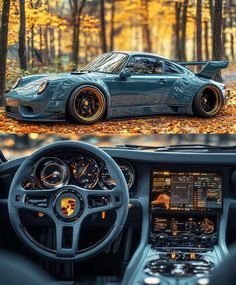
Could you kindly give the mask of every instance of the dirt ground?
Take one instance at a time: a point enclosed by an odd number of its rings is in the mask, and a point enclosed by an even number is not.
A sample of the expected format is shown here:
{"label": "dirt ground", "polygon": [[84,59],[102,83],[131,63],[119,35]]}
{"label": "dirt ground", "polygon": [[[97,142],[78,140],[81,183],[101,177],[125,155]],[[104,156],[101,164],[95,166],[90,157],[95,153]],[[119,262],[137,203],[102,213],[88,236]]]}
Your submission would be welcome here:
{"label": "dirt ground", "polygon": [[6,117],[3,109],[0,108],[0,133],[37,133],[60,134],[104,134],[121,134],[125,135],[134,134],[156,134],[193,133],[191,134],[200,133],[205,134],[209,133],[226,134],[231,134],[236,133],[236,81],[234,82],[230,82],[226,85],[232,89],[232,96],[228,102],[228,103],[221,111],[217,117],[210,119],[206,119],[189,116],[167,116],[163,115],[159,116],[143,118],[112,120],[101,122],[93,125],[87,126],[67,122],[63,123],[49,123],[45,124],[37,123],[20,122]]}

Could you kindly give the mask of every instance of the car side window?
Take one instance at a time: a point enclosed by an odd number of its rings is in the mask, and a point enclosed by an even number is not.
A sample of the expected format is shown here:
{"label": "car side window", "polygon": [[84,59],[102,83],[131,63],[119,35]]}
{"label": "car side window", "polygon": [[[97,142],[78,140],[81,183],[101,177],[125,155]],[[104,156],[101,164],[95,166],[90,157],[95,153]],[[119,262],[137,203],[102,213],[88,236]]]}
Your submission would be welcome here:
{"label": "car side window", "polygon": [[163,72],[163,61],[157,58],[153,57],[149,57],[139,56],[141,57],[133,56],[127,65],[127,67],[130,70],[131,74],[162,74]]}
{"label": "car side window", "polygon": [[180,68],[174,64],[170,63],[172,62],[166,61],[165,62],[165,73],[170,74],[179,74],[184,72],[181,70],[181,68]]}

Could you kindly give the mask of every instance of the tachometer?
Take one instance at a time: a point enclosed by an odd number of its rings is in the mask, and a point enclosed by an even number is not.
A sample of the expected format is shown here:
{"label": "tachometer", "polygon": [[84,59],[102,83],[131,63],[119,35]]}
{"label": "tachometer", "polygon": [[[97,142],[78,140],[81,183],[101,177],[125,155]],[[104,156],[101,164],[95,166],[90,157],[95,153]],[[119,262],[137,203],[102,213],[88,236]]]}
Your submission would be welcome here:
{"label": "tachometer", "polygon": [[46,188],[48,189],[57,188],[67,184],[69,180],[70,177],[69,170],[66,164],[61,160],[57,158],[51,157],[53,158],[46,158],[41,160],[37,166],[35,170],[35,177],[38,183],[41,188]]}
{"label": "tachometer", "polygon": [[99,172],[99,168],[97,162],[93,159],[89,157],[85,156],[79,156],[72,161],[71,166],[71,170],[76,181],[78,185],[79,186],[86,189],[91,189],[97,184]]}
{"label": "tachometer", "polygon": [[[109,190],[113,189],[116,185],[116,181],[111,177],[106,165],[103,165],[100,172],[99,180],[99,184],[102,189],[106,190],[108,189]],[[131,188],[133,184],[135,179],[135,175],[134,170],[131,164],[127,163],[129,162],[118,161],[117,163],[119,166],[126,180],[128,187]]]}

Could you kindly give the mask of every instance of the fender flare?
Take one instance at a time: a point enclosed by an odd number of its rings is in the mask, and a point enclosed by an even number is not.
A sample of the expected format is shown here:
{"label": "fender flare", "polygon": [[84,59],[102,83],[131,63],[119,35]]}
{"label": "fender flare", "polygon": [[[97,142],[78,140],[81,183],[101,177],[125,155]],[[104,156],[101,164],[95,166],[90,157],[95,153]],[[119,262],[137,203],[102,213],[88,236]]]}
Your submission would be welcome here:
{"label": "fender flare", "polygon": [[193,106],[194,100],[197,95],[200,91],[202,91],[207,88],[212,88],[216,89],[219,93],[221,97],[223,102],[224,102],[224,98],[222,92],[222,90],[216,85],[209,83],[210,84],[205,84],[203,85],[199,88],[197,90],[192,98],[192,100],[191,105],[193,110]]}

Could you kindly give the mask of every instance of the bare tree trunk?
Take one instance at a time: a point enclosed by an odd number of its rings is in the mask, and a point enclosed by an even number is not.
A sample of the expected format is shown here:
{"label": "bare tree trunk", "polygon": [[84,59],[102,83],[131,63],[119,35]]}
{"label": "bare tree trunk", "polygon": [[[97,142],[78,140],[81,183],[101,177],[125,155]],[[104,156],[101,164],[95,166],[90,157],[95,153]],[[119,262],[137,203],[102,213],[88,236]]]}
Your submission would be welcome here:
{"label": "bare tree trunk", "polygon": [[78,65],[79,57],[79,45],[80,27],[80,18],[84,7],[86,2],[86,0],[81,0],[80,4],[79,6],[78,0],[71,0],[69,1],[72,14],[73,28],[72,49],[72,53],[73,69],[76,70]]}
{"label": "bare tree trunk", "polygon": [[197,61],[202,61],[202,0],[197,0],[196,17],[196,38],[197,56]]}
{"label": "bare tree trunk", "polygon": [[[230,50],[231,58],[234,62],[235,58],[234,42],[234,35],[232,31],[230,34]],[[230,26],[231,30],[233,29],[234,25],[234,12],[232,8],[231,9],[229,13],[230,22]],[[231,8],[233,4],[233,0],[230,0],[230,6]]]}
{"label": "bare tree trunk", "polygon": [[84,33],[84,37],[85,41],[84,39],[85,51],[85,61],[87,64],[88,60],[88,54],[89,50],[88,41],[87,42],[88,36],[86,32]]}
{"label": "bare tree trunk", "polygon": [[[57,48],[58,54],[57,52],[58,68],[60,70],[62,64],[61,60],[62,56],[62,31],[60,25],[58,26],[57,35],[57,44],[58,44]],[[62,3],[61,7],[60,4],[59,0],[58,2],[57,0],[57,11],[59,15],[62,15],[65,5],[65,0],[63,0]]]}
{"label": "bare tree trunk", "polygon": [[60,69],[61,65],[62,50],[61,46],[62,40],[62,32],[59,26],[58,33],[58,66]]}
{"label": "bare tree trunk", "polygon": [[106,33],[106,29],[105,12],[105,0],[100,0],[100,15],[101,31],[101,42],[102,52],[105,53],[107,52],[107,44]]}
{"label": "bare tree trunk", "polygon": [[181,45],[181,60],[186,61],[186,33],[187,17],[188,1],[189,0],[184,0],[183,6],[182,19],[182,28]]}
{"label": "bare tree trunk", "polygon": [[44,29],[44,35],[45,51],[44,50],[45,58],[45,63],[48,64],[50,63],[49,52],[48,36],[48,29],[47,25]]}
{"label": "bare tree trunk", "polygon": [[225,33],[226,25],[226,19],[223,18],[222,21],[222,58],[227,58],[226,51],[226,31]]}
{"label": "bare tree trunk", "polygon": [[26,26],[25,7],[25,0],[19,0],[20,14],[20,19],[19,38],[19,48],[18,52],[20,64],[20,68],[23,70],[27,70],[27,66],[26,49]]}
{"label": "bare tree trunk", "polygon": [[149,24],[149,0],[143,0],[144,10],[145,11],[144,18],[143,29],[144,47],[144,51],[147,52],[152,52],[152,47],[151,34]]}
{"label": "bare tree trunk", "polygon": [[233,62],[235,60],[235,56],[234,43],[234,35],[232,32],[230,35],[230,44],[231,58]]}
{"label": "bare tree trunk", "polygon": [[213,36],[214,28],[214,2],[213,1],[215,0],[209,0],[210,15],[211,21],[211,28],[212,34]]}
{"label": "bare tree trunk", "polygon": [[175,5],[175,26],[176,42],[175,55],[176,59],[181,59],[180,42],[180,19],[181,7],[181,3],[176,2]]}
{"label": "bare tree trunk", "polygon": [[[232,31],[230,34],[230,48],[231,58],[234,62],[235,58],[234,42],[234,35]],[[230,28],[233,29],[234,23],[233,25],[234,21],[233,19],[234,13],[232,9],[231,8],[230,15]]]}
{"label": "bare tree trunk", "polygon": [[30,38],[28,35],[27,40],[27,64],[29,67],[30,63],[30,53],[31,55],[30,48]]}
{"label": "bare tree trunk", "polygon": [[210,55],[209,54],[209,43],[208,39],[209,35],[208,28],[208,21],[204,21],[205,31],[205,56],[206,60],[209,60]]}
{"label": "bare tree trunk", "polygon": [[1,61],[0,68],[0,105],[3,105],[4,101],[5,86],[6,70],[7,51],[8,49],[8,31],[9,19],[10,7],[11,1],[9,0],[5,0],[3,1],[2,12],[1,24],[0,33],[0,43],[1,41],[0,48],[0,57]]}
{"label": "bare tree trunk", "polygon": [[52,27],[50,30],[50,54],[51,62],[54,63],[55,59],[55,37],[54,30]]}
{"label": "bare tree trunk", "polygon": [[39,48],[40,54],[42,61],[43,62],[44,62],[43,47],[43,39],[42,26],[40,26],[39,29]]}
{"label": "bare tree trunk", "polygon": [[[78,64],[78,51],[79,47],[78,38],[78,16],[76,13],[73,17],[73,46],[72,55],[72,59],[74,66],[75,70]],[[76,3],[75,6],[76,8]]]}
{"label": "bare tree trunk", "polygon": [[34,68],[35,64],[34,49],[34,23],[31,28],[31,67]]}
{"label": "bare tree trunk", "polygon": [[115,20],[115,16],[116,4],[116,0],[110,0],[112,1],[111,6],[111,24],[110,39],[110,51],[113,51],[114,47],[114,34]]}
{"label": "bare tree trunk", "polygon": [[[213,60],[221,60],[222,56],[222,8],[222,0],[215,0],[214,11],[214,23],[213,28],[214,26],[213,39],[213,47],[212,56]],[[216,74],[215,79],[215,80],[222,81],[221,73],[220,71]]]}
{"label": "bare tree trunk", "polygon": [[196,59],[196,21],[194,24],[194,28],[193,43],[193,53],[192,60],[195,61]]}

